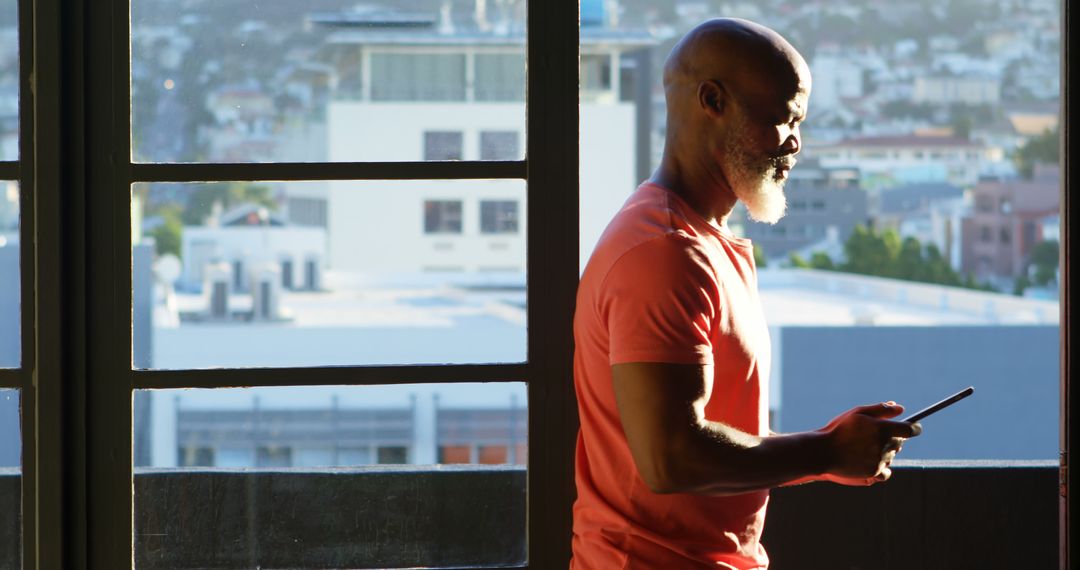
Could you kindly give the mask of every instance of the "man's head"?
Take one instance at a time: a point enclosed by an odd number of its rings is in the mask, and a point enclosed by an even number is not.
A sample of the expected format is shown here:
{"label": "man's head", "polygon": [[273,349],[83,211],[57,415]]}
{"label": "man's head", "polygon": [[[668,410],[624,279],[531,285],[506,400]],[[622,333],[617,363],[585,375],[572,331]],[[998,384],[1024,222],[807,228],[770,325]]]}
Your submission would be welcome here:
{"label": "man's head", "polygon": [[805,116],[810,89],[810,74],[807,64],[796,50],[773,30],[746,20],[734,19],[714,19],[701,24],[689,32],[673,49],[664,67],[664,83],[668,108],[668,138],[665,153],[678,162],[681,169],[699,170],[746,204],[752,218],[774,224],[783,215],[786,203],[783,193],[783,185],[801,147],[799,124]]}

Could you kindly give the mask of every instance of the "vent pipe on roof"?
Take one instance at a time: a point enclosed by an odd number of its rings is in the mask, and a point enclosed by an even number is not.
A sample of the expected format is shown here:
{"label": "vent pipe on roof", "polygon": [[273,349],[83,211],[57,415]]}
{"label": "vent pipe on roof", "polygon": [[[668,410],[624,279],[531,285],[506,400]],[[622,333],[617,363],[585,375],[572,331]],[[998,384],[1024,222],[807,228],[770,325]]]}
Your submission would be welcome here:
{"label": "vent pipe on roof", "polygon": [[490,27],[487,17],[487,0],[475,0],[475,10],[474,15],[476,24],[479,29],[486,32]]}
{"label": "vent pipe on roof", "polygon": [[452,5],[450,0],[445,0],[441,6],[440,11],[438,30],[441,35],[450,35],[454,33],[454,27],[452,17]]}

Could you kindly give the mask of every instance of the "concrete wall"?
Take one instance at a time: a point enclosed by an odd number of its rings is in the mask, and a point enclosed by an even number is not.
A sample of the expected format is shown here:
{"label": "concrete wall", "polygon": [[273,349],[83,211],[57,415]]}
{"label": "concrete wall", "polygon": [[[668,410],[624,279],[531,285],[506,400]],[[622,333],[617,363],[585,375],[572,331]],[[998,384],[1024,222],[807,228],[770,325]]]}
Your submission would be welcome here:
{"label": "concrete wall", "polygon": [[780,332],[782,382],[780,398],[779,426],[782,431],[814,430],[842,411],[856,405],[895,399],[913,412],[971,384],[977,390],[972,397],[923,421],[924,434],[906,443],[901,457],[911,459],[1054,459],[1058,457],[1059,355],[1058,326],[987,326],[871,327],[784,327]]}

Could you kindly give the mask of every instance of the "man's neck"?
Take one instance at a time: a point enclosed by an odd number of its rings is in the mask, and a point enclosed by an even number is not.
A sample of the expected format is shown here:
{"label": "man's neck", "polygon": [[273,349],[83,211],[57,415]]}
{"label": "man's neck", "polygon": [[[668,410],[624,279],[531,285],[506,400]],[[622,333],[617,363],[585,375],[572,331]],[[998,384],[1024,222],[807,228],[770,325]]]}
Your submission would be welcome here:
{"label": "man's neck", "polygon": [[724,180],[719,180],[713,174],[702,169],[696,171],[682,167],[666,154],[649,181],[665,188],[677,194],[697,213],[713,226],[725,230],[728,219],[737,201],[736,197]]}

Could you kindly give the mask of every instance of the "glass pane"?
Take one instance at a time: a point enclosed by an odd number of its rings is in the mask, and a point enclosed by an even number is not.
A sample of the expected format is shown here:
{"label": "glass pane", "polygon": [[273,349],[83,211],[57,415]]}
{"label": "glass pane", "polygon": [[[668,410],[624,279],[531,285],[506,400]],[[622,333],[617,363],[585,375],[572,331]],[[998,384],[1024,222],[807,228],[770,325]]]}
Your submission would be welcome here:
{"label": "glass pane", "polygon": [[141,568],[252,568],[256,567],[355,568],[510,566],[525,563],[525,468],[528,446],[526,385],[514,382],[435,384],[366,387],[340,386],[135,391],[134,428],[136,565]]}
{"label": "glass pane", "polygon": [[21,284],[20,277],[19,216],[20,208],[18,183],[9,181],[0,181],[0,368],[19,368],[21,360],[21,337],[20,300]]}
{"label": "glass pane", "polygon": [[22,546],[21,521],[21,506],[22,502],[21,479],[21,432],[19,391],[11,389],[0,389],[0,568],[21,568],[21,550]]}
{"label": "glass pane", "polygon": [[[801,152],[786,184],[787,215],[774,225],[752,221],[740,204],[727,223],[735,235],[753,240],[759,287],[772,341],[770,391],[772,428],[779,431],[815,429],[852,405],[893,399],[915,410],[973,384],[975,396],[923,422],[927,434],[906,444],[900,459],[1056,459],[1058,455],[1060,159],[1060,3],[947,3],[932,11],[909,7],[885,10],[857,2],[834,2],[820,18],[795,18],[743,2],[736,13],[777,30],[806,57],[814,80],[807,117],[801,125]],[[668,133],[662,84],[663,63],[675,41],[709,14],[702,3],[661,2],[647,15],[612,13],[604,1],[582,1],[581,56],[581,248],[583,269],[603,230],[640,181],[648,178],[658,165]],[[635,46],[604,41],[613,35],[648,38],[645,28],[673,32]],[[985,417],[1008,417],[1022,429],[986,426]]]}
{"label": "glass pane", "polygon": [[[192,3],[131,0],[131,70],[133,159],[138,162],[280,162],[468,160],[523,160],[525,153],[525,0],[425,3],[378,0],[358,5],[352,0],[262,3]],[[426,133],[435,131],[457,135],[456,153],[431,153]],[[505,142],[492,159],[481,139],[484,131],[512,132],[520,141]]]}
{"label": "glass pane", "polygon": [[18,0],[0,0],[0,161],[13,161],[19,159],[19,103],[20,97],[18,15]]}
{"label": "glass pane", "polygon": [[133,187],[134,366],[138,368],[279,367],[378,364],[521,362],[526,358],[525,230],[525,184],[517,180],[488,181],[347,181],[280,183],[139,184]]}

